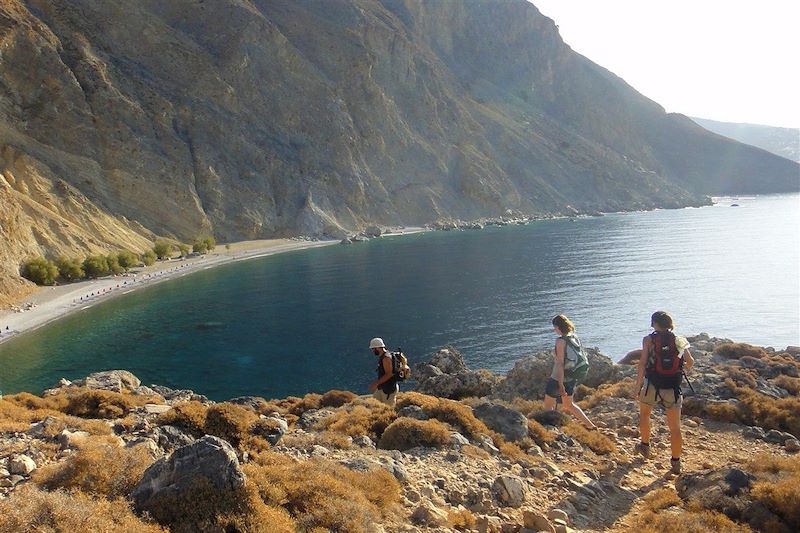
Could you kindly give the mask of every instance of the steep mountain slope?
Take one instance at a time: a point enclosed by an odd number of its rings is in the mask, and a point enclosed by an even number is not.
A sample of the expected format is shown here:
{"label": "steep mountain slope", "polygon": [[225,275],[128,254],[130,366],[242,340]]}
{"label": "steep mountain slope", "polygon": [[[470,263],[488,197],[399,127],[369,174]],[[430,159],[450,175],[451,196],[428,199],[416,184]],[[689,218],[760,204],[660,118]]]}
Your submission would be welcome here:
{"label": "steep mountain slope", "polygon": [[[13,274],[24,256],[129,246],[141,249],[154,233],[186,240],[212,232],[220,240],[332,232],[373,222],[419,224],[443,217],[473,218],[514,212],[564,212],[568,204],[581,209],[617,210],[702,204],[706,194],[798,190],[798,165],[706,132],[684,117],[669,115],[609,72],[578,55],[563,43],[553,22],[526,1],[302,0],[137,1],[89,0],[0,0],[0,188],[4,197],[0,225],[5,233],[0,268]],[[45,199],[31,190],[52,191]]]}
{"label": "steep mountain slope", "polygon": [[722,122],[695,117],[691,117],[693,121],[708,130],[718,134],[768,151],[796,162],[800,162],[800,129],[768,126],[755,124]]}

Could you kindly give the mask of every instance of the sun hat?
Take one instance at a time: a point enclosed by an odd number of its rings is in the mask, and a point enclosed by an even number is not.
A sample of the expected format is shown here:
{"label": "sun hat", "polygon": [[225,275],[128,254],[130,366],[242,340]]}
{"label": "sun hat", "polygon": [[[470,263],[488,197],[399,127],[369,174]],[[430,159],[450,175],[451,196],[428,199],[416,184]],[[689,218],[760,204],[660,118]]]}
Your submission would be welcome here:
{"label": "sun hat", "polygon": [[370,349],[379,348],[385,348],[385,346],[384,341],[380,338],[374,338],[370,341],[369,346]]}

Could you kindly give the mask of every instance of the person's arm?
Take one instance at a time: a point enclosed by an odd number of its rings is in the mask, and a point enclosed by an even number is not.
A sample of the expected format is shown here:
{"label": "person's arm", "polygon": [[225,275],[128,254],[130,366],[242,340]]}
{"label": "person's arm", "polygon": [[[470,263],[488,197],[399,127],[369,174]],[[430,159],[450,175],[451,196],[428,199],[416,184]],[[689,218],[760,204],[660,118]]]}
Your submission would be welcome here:
{"label": "person's arm", "polygon": [[556,379],[558,382],[559,392],[562,397],[566,395],[564,384],[564,369],[565,351],[566,341],[557,338],[555,346],[555,363]]}
{"label": "person's arm", "polygon": [[635,398],[638,398],[639,393],[643,384],[644,378],[644,373],[650,349],[650,336],[643,337],[641,356],[640,357],[637,368],[637,378],[633,393]]}
{"label": "person's arm", "polygon": [[683,351],[684,367],[684,371],[689,371],[693,367],[695,360],[688,348]]}
{"label": "person's arm", "polygon": [[391,356],[387,355],[382,356],[381,361],[384,370],[384,374],[370,385],[370,389],[373,393],[380,386],[394,377]]}

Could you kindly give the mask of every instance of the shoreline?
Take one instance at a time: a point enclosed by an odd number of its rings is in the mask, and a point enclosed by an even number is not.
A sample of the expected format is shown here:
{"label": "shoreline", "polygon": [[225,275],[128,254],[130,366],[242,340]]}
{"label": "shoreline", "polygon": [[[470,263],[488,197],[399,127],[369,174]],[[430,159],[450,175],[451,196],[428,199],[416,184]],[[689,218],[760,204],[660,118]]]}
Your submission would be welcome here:
{"label": "shoreline", "polygon": [[[199,256],[158,261],[151,266],[137,267],[124,274],[50,287],[41,287],[35,292],[22,299],[16,306],[27,309],[20,312],[10,309],[0,310],[0,345],[10,340],[32,332],[52,322],[107,301],[123,296],[139,289],[219,266],[278,254],[339,244],[339,240],[321,240],[317,241],[283,238],[230,243],[230,249],[226,249],[224,244],[218,244],[214,252]],[[401,236],[429,231],[424,228],[407,227],[400,229],[391,228],[391,232],[381,236]]]}

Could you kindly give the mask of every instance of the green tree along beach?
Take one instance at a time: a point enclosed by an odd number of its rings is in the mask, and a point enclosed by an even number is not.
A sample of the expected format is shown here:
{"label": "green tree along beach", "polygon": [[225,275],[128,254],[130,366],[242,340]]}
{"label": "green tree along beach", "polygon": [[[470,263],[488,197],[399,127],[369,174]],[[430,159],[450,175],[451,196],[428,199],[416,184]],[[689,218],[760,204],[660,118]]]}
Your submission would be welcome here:
{"label": "green tree along beach", "polygon": [[[0,531],[345,532],[798,531],[800,514],[800,164],[780,155],[796,153],[792,128],[758,127],[761,137],[780,139],[774,154],[724,136],[728,129],[669,111],[563,42],[557,25],[526,0],[280,0],[143,2],[0,0],[0,417]],[[653,329],[656,309],[674,316],[676,341],[689,343],[685,379],[670,403],[657,400],[648,431],[640,409],[661,355],[631,353]],[[575,323],[590,370],[580,382],[565,384],[551,318],[563,312]],[[400,382],[399,394],[368,395],[382,354],[367,349],[372,338],[408,356],[412,379]],[[542,401],[549,380],[589,418],[576,419]]]}

